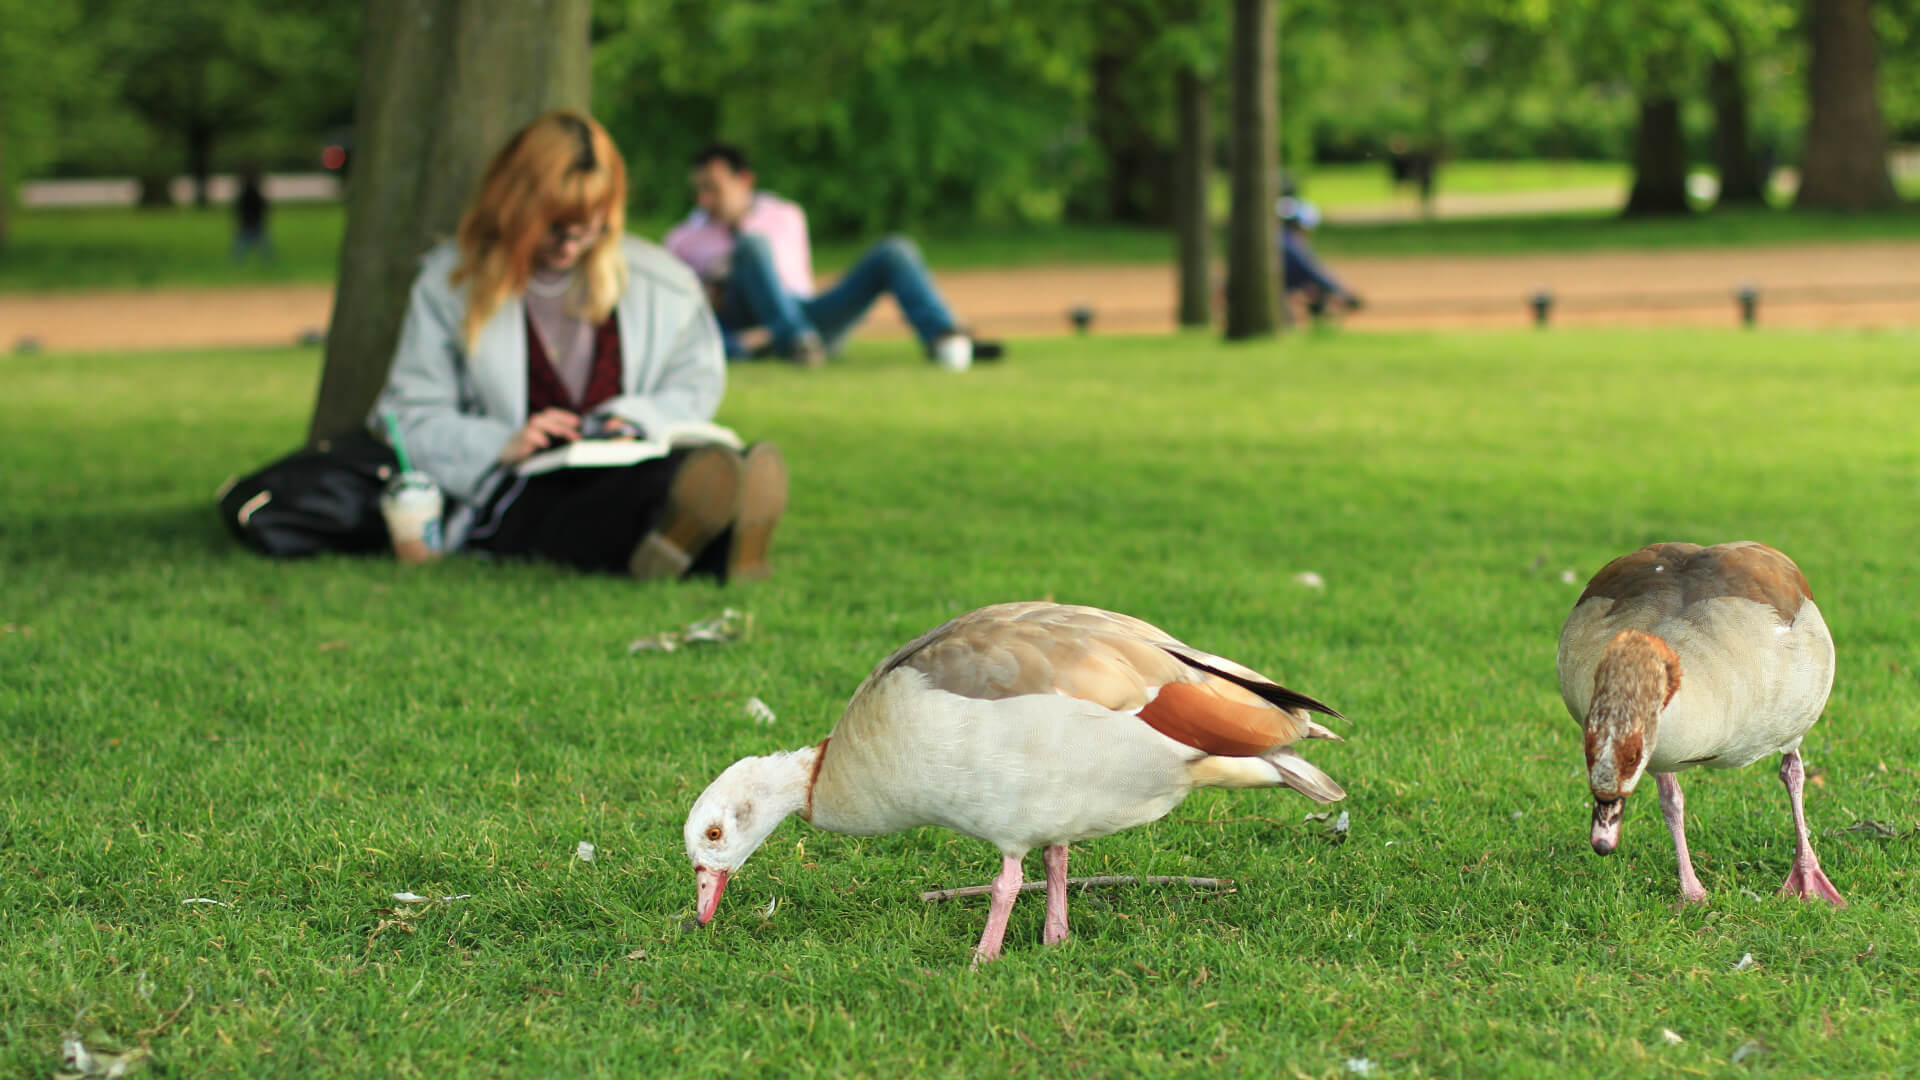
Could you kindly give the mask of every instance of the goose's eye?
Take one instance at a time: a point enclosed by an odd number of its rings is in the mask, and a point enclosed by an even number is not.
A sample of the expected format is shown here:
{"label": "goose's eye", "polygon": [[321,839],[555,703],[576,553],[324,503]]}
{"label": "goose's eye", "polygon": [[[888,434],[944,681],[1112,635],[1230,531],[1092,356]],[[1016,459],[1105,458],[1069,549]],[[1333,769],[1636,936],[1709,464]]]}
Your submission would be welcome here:
{"label": "goose's eye", "polygon": [[705,833],[706,839],[711,842],[717,842],[723,837],[723,831],[721,827],[717,825],[713,825],[708,828]]}

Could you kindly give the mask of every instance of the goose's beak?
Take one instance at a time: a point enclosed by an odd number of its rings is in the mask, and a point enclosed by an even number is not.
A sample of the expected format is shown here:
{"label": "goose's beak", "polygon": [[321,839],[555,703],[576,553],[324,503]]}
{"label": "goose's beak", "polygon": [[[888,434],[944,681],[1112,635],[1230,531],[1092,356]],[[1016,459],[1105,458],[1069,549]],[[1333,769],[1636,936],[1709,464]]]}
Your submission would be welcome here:
{"label": "goose's beak", "polygon": [[697,900],[696,907],[697,920],[703,926],[709,923],[713,918],[729,878],[728,872],[724,870],[714,870],[703,867],[696,867]]}
{"label": "goose's beak", "polygon": [[1609,800],[1595,799],[1592,820],[1591,844],[1595,852],[1603,856],[1612,854],[1619,842],[1624,812],[1624,797]]}

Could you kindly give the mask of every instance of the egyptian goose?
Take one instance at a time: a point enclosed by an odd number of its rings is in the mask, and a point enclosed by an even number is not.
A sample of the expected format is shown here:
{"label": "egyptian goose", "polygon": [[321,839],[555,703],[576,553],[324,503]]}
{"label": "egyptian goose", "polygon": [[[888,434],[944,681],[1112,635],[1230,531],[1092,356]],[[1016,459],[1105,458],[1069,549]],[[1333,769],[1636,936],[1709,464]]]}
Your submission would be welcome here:
{"label": "egyptian goose", "polygon": [[868,836],[924,825],[941,825],[994,844],[1004,857],[974,962],[997,958],[1029,851],[1042,847],[1047,881],[1046,944],[1067,938],[1067,845],[1160,819],[1196,787],[1291,787],[1320,803],[1344,798],[1341,787],[1290,748],[1300,738],[1340,738],[1306,714],[1340,714],[1231,660],[1201,652],[1142,620],[1090,607],[1030,602],[989,606],[955,618],[908,643],[877,666],[858,687],[831,735],[814,747],[735,762],[698,797],[685,824],[685,845],[696,872],[698,921],[711,921],[728,880],[784,819],[794,813],[827,831]]}
{"label": "egyptian goose", "polygon": [[1690,543],[1660,543],[1613,560],[1587,584],[1559,636],[1557,674],[1567,709],[1584,727],[1588,780],[1594,797],[1591,842],[1596,852],[1609,855],[1619,843],[1624,803],[1646,771],[1656,775],[1662,809],[1676,848],[1682,902],[1703,901],[1707,893],[1693,870],[1685,837],[1683,799],[1675,773],[1699,765],[1720,769],[1743,767],[1770,753],[1783,754],[1780,777],[1788,792],[1796,837],[1796,856],[1780,894],[1845,903],[1821,869],[1810,842],[1803,807],[1804,766],[1798,746],[1825,706],[1835,670],[1832,639],[1802,573],[1787,555],[1758,542],[1735,542],[1704,548]]}

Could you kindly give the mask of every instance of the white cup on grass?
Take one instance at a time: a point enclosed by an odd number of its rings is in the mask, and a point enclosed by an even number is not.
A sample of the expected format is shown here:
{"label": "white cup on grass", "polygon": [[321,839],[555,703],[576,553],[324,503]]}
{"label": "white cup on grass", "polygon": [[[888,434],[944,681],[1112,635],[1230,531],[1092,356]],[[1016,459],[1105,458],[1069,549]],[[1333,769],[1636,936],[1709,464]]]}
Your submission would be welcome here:
{"label": "white cup on grass", "polygon": [[439,557],[442,545],[442,516],[444,512],[443,492],[423,473],[414,471],[397,474],[383,492],[380,503],[396,557],[404,562],[416,564],[428,562]]}

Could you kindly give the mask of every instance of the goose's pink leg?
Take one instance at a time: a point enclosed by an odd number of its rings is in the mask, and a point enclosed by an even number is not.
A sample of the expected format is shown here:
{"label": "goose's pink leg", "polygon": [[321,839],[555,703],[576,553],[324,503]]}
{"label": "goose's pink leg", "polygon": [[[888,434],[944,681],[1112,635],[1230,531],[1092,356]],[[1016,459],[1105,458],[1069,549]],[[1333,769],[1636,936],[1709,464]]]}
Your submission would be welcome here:
{"label": "goose's pink leg", "polygon": [[1804,765],[1797,748],[1783,755],[1780,777],[1789,794],[1796,837],[1796,851],[1791,870],[1778,895],[1796,896],[1804,899],[1821,898],[1839,907],[1848,905],[1822,871],[1811,844],[1803,809]]}
{"label": "goose's pink leg", "polygon": [[992,884],[988,918],[981,938],[974,952],[974,965],[998,958],[1011,911],[1023,883],[1022,859],[1003,855],[1002,871]]}
{"label": "goose's pink leg", "polygon": [[1685,835],[1684,816],[1684,799],[1676,777],[1671,774],[1656,774],[1662,812],[1670,831],[1676,852],[1682,904],[1703,902],[1707,895],[1693,868]]}
{"label": "goose's pink leg", "polygon": [[1067,908],[1067,882],[1068,846],[1061,844],[1044,847],[1043,854],[1047,886],[1047,903],[1043,937],[1044,944],[1053,945],[1066,940],[1069,935]]}

